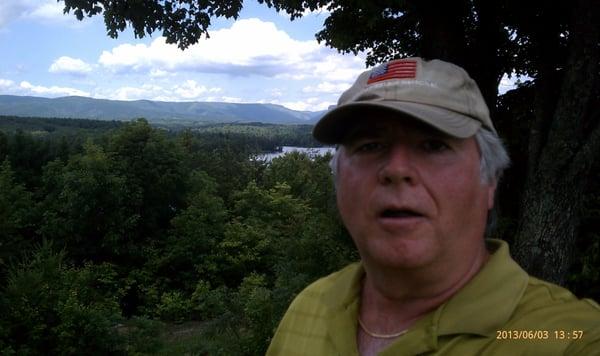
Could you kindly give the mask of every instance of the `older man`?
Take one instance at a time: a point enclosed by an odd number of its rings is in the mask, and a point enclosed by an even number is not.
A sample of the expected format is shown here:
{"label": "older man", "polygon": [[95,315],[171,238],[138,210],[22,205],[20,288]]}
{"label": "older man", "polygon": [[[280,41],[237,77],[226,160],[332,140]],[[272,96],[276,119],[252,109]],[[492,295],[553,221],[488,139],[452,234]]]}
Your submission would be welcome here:
{"label": "older man", "polygon": [[484,235],[498,180],[509,159],[496,132],[478,87],[463,69],[447,62],[411,58],[388,62],[360,75],[352,87],[341,96],[337,107],[326,114],[315,127],[314,136],[321,142],[340,145],[332,162],[336,182],[338,207],[342,218],[361,256],[361,261],[314,283],[297,296],[281,322],[268,350],[268,355],[403,355],[429,354],[452,355],[585,355],[600,354],[600,306],[589,300],[579,300],[565,289],[529,276],[510,257],[507,244],[499,240],[485,240]]}

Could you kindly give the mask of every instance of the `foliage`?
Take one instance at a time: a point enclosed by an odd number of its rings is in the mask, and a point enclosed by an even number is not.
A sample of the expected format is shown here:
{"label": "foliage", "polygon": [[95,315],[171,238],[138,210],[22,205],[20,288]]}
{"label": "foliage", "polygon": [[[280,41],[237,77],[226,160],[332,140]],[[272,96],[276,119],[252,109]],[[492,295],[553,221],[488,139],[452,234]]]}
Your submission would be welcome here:
{"label": "foliage", "polygon": [[194,0],[183,0],[162,2],[150,0],[123,3],[119,2],[102,0],[79,1],[73,0],[64,0],[65,4],[64,12],[73,11],[76,17],[80,20],[85,16],[89,17],[103,12],[109,36],[116,38],[119,31],[123,31],[128,25],[132,26],[136,37],[141,38],[147,35],[151,35],[155,30],[163,30],[162,34],[166,39],[167,43],[177,43],[183,49],[197,42],[202,35],[208,36],[207,30],[213,16],[231,18],[237,18],[243,2],[239,0],[231,1],[211,1],[200,4]]}
{"label": "foliage", "polygon": [[8,153],[8,138],[1,130],[0,132],[0,159],[4,161]]}
{"label": "foliage", "polygon": [[314,147],[322,145],[312,137],[312,125],[279,125],[260,123],[252,123],[250,124],[231,124],[205,125],[194,130],[195,133],[207,140],[217,140],[221,145],[223,141],[233,140],[239,143],[244,142],[246,147],[250,147],[260,151],[270,152],[278,149],[278,147],[282,146],[282,142],[289,146]]}
{"label": "foliage", "polygon": [[578,260],[574,257],[578,237],[585,228],[585,188],[594,181],[594,167],[600,166],[600,118],[597,114],[600,95],[600,8],[594,0],[578,0],[573,3],[556,4],[542,1],[456,1],[426,0],[386,1],[262,0],[269,6],[285,11],[293,17],[301,16],[306,8],[314,9],[326,6],[330,13],[316,38],[343,52],[367,52],[367,65],[394,58],[416,56],[446,60],[462,66],[478,84],[494,118],[499,109],[498,86],[503,75],[525,74],[532,78],[529,90],[520,90],[518,96],[526,103],[515,116],[508,116],[508,122],[499,124],[500,134],[519,144],[517,169],[508,171],[511,183],[523,182],[521,186],[508,188],[514,195],[509,195],[517,217],[513,223],[505,224],[507,236],[513,237],[513,256],[531,274],[561,284],[567,284],[569,267]]}
{"label": "foliage", "polygon": [[182,322],[185,320],[189,320],[190,316],[191,305],[189,299],[185,298],[181,292],[177,291],[173,291],[171,292],[166,292],[162,294],[160,302],[157,307],[158,316],[162,320],[178,322]]}
{"label": "foliage", "polygon": [[64,137],[70,137],[82,134],[82,132],[87,134],[94,135],[116,129],[122,125],[121,121],[86,120],[66,118],[50,118],[28,117],[6,116],[0,115],[0,130],[6,132],[13,133],[19,130],[25,132],[36,133],[37,137],[49,136],[53,138]]}
{"label": "foliage", "polygon": [[[174,135],[152,128],[142,119],[121,126],[117,131],[86,137],[85,130],[81,132],[82,149],[66,150],[66,156],[49,160],[35,173],[32,188],[19,184],[9,159],[1,166],[0,193],[6,203],[4,224],[16,240],[46,238],[63,250],[55,267],[42,268],[47,272],[37,277],[42,285],[55,286],[40,301],[46,308],[38,314],[28,309],[20,313],[30,315],[29,324],[38,326],[38,333],[17,342],[11,338],[15,333],[10,323],[2,324],[0,330],[9,336],[2,339],[2,346],[27,353],[25,347],[39,347],[41,334],[46,335],[45,343],[57,344],[64,336],[65,353],[85,349],[87,331],[73,328],[85,319],[97,326],[117,333],[98,331],[98,342],[112,336],[113,352],[160,352],[164,344],[146,342],[160,327],[148,318],[181,323],[196,320],[207,323],[201,332],[207,342],[185,346],[200,352],[205,349],[218,354],[253,354],[264,352],[268,339],[290,300],[304,285],[344,263],[351,254],[337,254],[326,248],[322,254],[298,251],[302,248],[314,249],[325,234],[335,246],[339,242],[340,224],[321,203],[331,199],[332,190],[317,190],[319,184],[331,184],[326,158],[311,160],[299,154],[274,161],[272,165],[251,158],[263,149],[249,143],[250,137],[263,135],[278,146],[288,144],[303,133],[258,125],[255,131],[224,125],[224,132],[231,129],[238,133],[230,136],[213,127],[207,132],[182,131]],[[40,150],[49,149],[63,138],[42,138],[19,132],[2,136],[8,147],[18,140],[30,142]],[[19,267],[22,274],[39,273],[26,258]],[[319,230],[331,216],[335,221],[333,230]],[[7,250],[6,258],[18,261],[18,249]],[[119,325],[120,315],[134,318]],[[0,293],[4,301],[9,296],[7,290]],[[317,262],[314,268],[306,264],[308,260]],[[306,237],[313,241],[307,244],[300,241]],[[293,268],[305,268],[300,274]],[[297,172],[302,179],[293,180]],[[37,213],[42,219],[32,219]],[[350,250],[348,243],[342,249]]]}
{"label": "foliage", "polygon": [[128,355],[145,355],[158,353],[162,348],[164,346],[163,341],[160,337],[162,331],[165,327],[164,323],[156,320],[152,320],[140,317],[135,317],[120,326],[121,330],[120,333],[126,340],[127,349],[126,350]]}
{"label": "foliage", "polygon": [[178,146],[168,140],[157,130],[152,129],[146,120],[140,119],[126,125],[112,136],[107,151],[108,155],[115,161],[115,169],[125,180],[125,185],[131,189],[131,193],[127,196],[129,209],[139,217],[139,222],[145,222],[136,226],[134,239],[140,241],[153,236],[153,232],[160,231],[168,227],[169,222],[174,216],[176,211],[181,207],[183,196],[182,188],[184,184],[185,175],[183,171],[181,152]]}
{"label": "foliage", "polygon": [[11,258],[16,256],[28,246],[28,240],[33,222],[33,216],[31,210],[33,203],[32,194],[26,190],[24,186],[15,181],[14,175],[12,169],[8,160],[4,160],[0,167],[0,273],[2,273],[7,263],[9,263]]}
{"label": "foliage", "polygon": [[[462,66],[478,84],[493,116],[498,108],[498,86],[504,75],[523,74],[531,76],[533,94],[527,96],[527,104],[519,116],[527,121],[514,123],[520,129],[523,124],[526,129],[524,151],[526,166],[522,171],[508,172],[512,182],[524,182],[522,187],[508,189],[520,195],[511,198],[518,207],[516,221],[503,224],[508,235],[513,237],[513,254],[519,263],[533,275],[561,284],[566,284],[569,269],[575,260],[577,238],[584,226],[584,189],[593,179],[594,166],[600,165],[600,118],[597,114],[600,95],[600,8],[594,0],[577,0],[572,3],[563,2],[502,0],[498,1],[464,0],[453,1],[433,0],[376,1],[274,0],[258,0],[263,4],[288,13],[292,19],[302,16],[306,10],[328,9],[323,29],[316,35],[317,39],[342,52],[367,52],[367,64],[372,65],[392,58],[416,56],[446,60]],[[130,23],[136,36],[143,36],[161,28],[169,43],[175,42],[184,49],[206,34],[210,21],[209,15],[231,17],[238,15],[242,5],[240,1],[197,2],[190,0],[166,2],[148,0],[124,7],[103,0],[66,1],[65,11],[74,10],[79,19],[103,13],[108,32],[113,37]],[[244,185],[236,184],[227,188],[241,189]]]}
{"label": "foliage", "polygon": [[[206,127],[171,138],[139,119],[84,145],[84,138],[52,140],[52,126],[0,134],[0,159],[5,160],[0,172],[0,211],[10,248],[3,260],[15,260],[20,243],[44,236],[65,247],[64,254],[49,253],[47,247],[9,271],[7,287],[0,294],[4,317],[0,323],[2,353],[74,352],[150,352],[160,344],[144,349],[134,340],[124,341],[110,326],[122,315],[160,317],[180,322],[192,318],[206,323],[200,342],[185,352],[216,355],[263,355],[271,333],[293,296],[308,283],[356,258],[348,237],[333,209],[333,192],[326,158],[313,160],[298,154],[274,160],[270,165],[248,157],[290,142],[306,142],[306,128],[272,134],[259,125]],[[513,154],[514,164],[499,190],[508,198],[500,198],[501,228],[517,242],[515,251],[530,271],[562,283],[570,261],[574,261],[568,280],[582,296],[598,297],[598,186],[591,177],[597,177],[600,145],[599,104],[599,8],[592,0],[578,0],[572,3],[497,1],[392,1],[258,0],[298,18],[307,9],[327,8],[330,13],[317,39],[343,52],[367,51],[368,65],[390,58],[417,55],[448,60],[463,66],[478,83]],[[242,1],[144,1],[64,0],[66,9],[80,18],[103,14],[109,35],[114,37],[130,24],[139,38],[160,29],[168,41],[184,49],[206,35],[212,16],[237,17]],[[497,87],[503,75],[513,73],[530,75],[533,81],[498,99]],[[155,329],[142,327],[124,332],[132,337],[141,329],[140,340],[151,338]],[[25,208],[33,205],[33,214],[44,215],[38,226]],[[542,244],[549,258],[534,253]],[[14,200],[14,209],[5,208]]]}
{"label": "foliage", "polygon": [[114,163],[101,148],[88,141],[82,155],[72,156],[64,167],[61,162],[52,162],[45,170],[44,179],[47,195],[43,203],[44,213],[40,231],[43,236],[63,245],[77,262],[82,262],[91,257],[94,261],[111,261],[124,252],[123,246],[126,241],[119,241],[129,231],[134,230],[137,217],[128,210],[130,192],[124,178],[114,171]]}
{"label": "foliage", "polygon": [[329,163],[331,155],[318,156],[312,159],[306,155],[298,152],[292,152],[283,157],[279,157],[274,159],[264,173],[264,185],[268,187],[272,187],[279,183],[287,183],[290,187],[290,194],[308,202],[313,207],[333,211],[335,208],[335,199],[334,186],[329,167]]}
{"label": "foliage", "polygon": [[6,349],[2,353],[30,354],[49,353],[71,355],[77,354],[82,350],[94,353],[122,353],[124,344],[114,328],[120,317],[116,296],[109,293],[115,289],[114,274],[110,266],[87,266],[79,270],[69,267],[65,262],[65,252],[54,253],[50,244],[44,244],[21,264],[9,269],[7,286],[3,289],[1,302],[3,312],[1,341]]}
{"label": "foliage", "polygon": [[[272,333],[293,297],[311,282],[359,258],[335,210],[335,195],[327,156],[312,158],[300,153],[287,154],[268,163],[252,159],[262,150],[247,144],[257,132],[239,132],[220,141],[218,132],[207,133],[190,131],[166,132],[140,120],[123,125],[114,132],[88,136],[83,130],[77,139],[83,147],[45,162],[39,170],[9,156],[0,167],[0,217],[6,286],[0,289],[0,306],[4,316],[0,322],[0,352],[10,354],[59,353],[72,354],[89,353],[251,355],[264,354]],[[577,247],[582,262],[573,269],[571,282],[582,296],[600,297],[594,286],[598,284],[597,213],[599,200],[590,198],[585,208],[589,215]],[[17,135],[45,157],[62,138],[41,138],[23,132],[4,134],[5,142],[13,153]],[[56,254],[48,244],[23,257],[20,253],[44,238],[63,251]],[[511,115],[514,108],[528,104],[507,96],[505,116]],[[587,196],[598,197],[598,185],[590,187]],[[17,175],[18,171],[31,173],[27,183]],[[508,142],[519,150],[521,141]],[[189,333],[189,339],[170,331]],[[513,223],[516,215],[503,214]],[[522,189],[515,180],[513,190]]]}
{"label": "foliage", "polygon": [[30,188],[35,186],[39,186],[42,168],[48,162],[56,158],[53,154],[54,153],[50,146],[49,142],[35,139],[32,135],[21,130],[17,130],[15,134],[9,137],[6,156],[9,160],[14,171],[15,176],[17,180],[24,183],[26,187]]}

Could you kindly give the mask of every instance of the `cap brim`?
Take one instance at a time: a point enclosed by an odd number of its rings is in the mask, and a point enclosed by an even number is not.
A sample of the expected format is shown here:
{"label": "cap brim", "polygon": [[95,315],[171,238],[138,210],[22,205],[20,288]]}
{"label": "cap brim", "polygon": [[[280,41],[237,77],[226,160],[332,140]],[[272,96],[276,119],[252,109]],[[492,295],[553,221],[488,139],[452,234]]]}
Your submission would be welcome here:
{"label": "cap brim", "polygon": [[433,106],[410,102],[382,101],[380,102],[357,102],[341,105],[329,111],[318,121],[313,130],[313,136],[319,141],[326,144],[335,144],[342,143],[346,134],[356,120],[375,120],[386,112],[399,113],[398,118],[407,117],[414,118],[439,130],[451,136],[459,138],[465,138],[473,136],[481,126],[481,122],[475,119],[456,112]]}

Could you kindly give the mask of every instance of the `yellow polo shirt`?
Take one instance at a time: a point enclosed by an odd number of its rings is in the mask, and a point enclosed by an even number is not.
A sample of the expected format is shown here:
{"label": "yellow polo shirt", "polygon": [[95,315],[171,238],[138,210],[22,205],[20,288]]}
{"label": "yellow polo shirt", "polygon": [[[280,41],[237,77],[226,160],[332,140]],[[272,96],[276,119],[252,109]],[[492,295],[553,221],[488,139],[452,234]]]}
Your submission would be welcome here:
{"label": "yellow polo shirt", "polygon": [[[510,355],[600,355],[600,307],[595,302],[586,299],[580,300],[564,288],[529,276],[510,256],[507,243],[499,240],[487,240],[488,248],[492,254],[490,258],[478,274],[451,298],[415,323],[408,331],[379,353],[384,356],[399,355]],[[364,271],[360,263],[355,263],[310,285],[295,298],[279,325],[266,355],[358,356],[356,341],[360,286]]]}

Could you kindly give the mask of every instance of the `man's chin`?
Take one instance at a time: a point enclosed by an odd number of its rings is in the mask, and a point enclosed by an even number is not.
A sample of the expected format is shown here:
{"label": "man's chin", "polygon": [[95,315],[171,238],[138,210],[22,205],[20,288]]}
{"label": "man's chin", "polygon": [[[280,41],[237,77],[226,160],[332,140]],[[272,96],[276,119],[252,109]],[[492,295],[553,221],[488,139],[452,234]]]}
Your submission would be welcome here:
{"label": "man's chin", "polygon": [[430,264],[434,257],[435,245],[431,243],[427,239],[416,237],[412,234],[399,235],[401,236],[388,237],[374,245],[372,244],[368,247],[369,252],[362,256],[368,256],[368,263],[372,263],[389,268],[406,269],[410,269],[419,268]]}
{"label": "man's chin", "polygon": [[389,234],[391,238],[414,238],[418,235],[417,230],[422,229],[427,220],[424,216],[410,216],[408,217],[379,217],[377,220],[378,229],[379,228]]}

